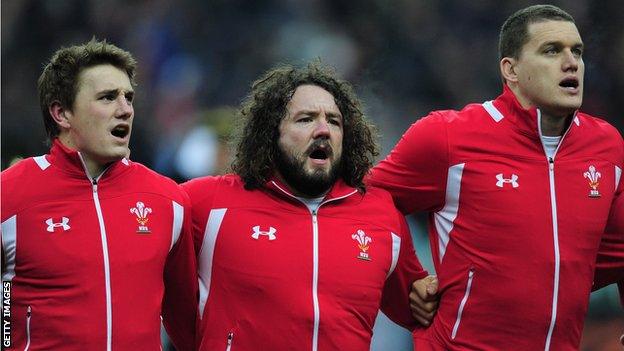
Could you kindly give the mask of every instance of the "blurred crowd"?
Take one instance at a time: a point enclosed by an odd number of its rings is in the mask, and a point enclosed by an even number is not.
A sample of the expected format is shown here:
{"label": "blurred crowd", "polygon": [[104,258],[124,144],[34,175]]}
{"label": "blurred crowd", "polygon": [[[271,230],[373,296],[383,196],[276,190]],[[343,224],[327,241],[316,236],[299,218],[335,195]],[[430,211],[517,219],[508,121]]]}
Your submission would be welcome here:
{"label": "blurred crowd", "polygon": [[[139,62],[136,114],[131,145],[131,158],[179,181],[196,176],[226,172],[229,159],[228,137],[235,126],[233,122],[237,107],[255,78],[278,62],[301,63],[318,58],[334,67],[342,77],[352,82],[364,102],[367,114],[379,127],[384,155],[394,145],[404,130],[417,119],[435,109],[457,109],[468,103],[493,99],[501,92],[502,86],[498,71],[497,39],[500,26],[508,14],[537,1],[461,0],[253,0],[218,0],[202,1],[180,0],[47,0],[3,0],[1,6],[1,78],[2,82],[1,161],[3,170],[16,158],[44,154],[47,150],[35,83],[45,62],[57,48],[87,41],[92,37],[103,38],[133,53]],[[574,15],[586,46],[585,61],[586,65],[584,110],[607,120],[623,131],[624,125],[619,103],[624,96],[624,28],[624,14],[620,0],[549,1]],[[616,338],[624,329],[624,315],[612,289],[594,295],[585,333],[583,350],[609,350],[599,342]],[[427,245],[422,228],[416,227],[417,246],[421,243],[421,257],[426,257]]]}

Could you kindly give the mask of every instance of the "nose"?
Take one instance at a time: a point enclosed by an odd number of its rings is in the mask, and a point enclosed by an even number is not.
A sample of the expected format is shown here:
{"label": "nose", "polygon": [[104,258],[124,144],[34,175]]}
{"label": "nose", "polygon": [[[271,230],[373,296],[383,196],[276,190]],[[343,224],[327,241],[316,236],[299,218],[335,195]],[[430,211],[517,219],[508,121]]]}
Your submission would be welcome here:
{"label": "nose", "polygon": [[118,118],[123,119],[127,119],[133,116],[133,112],[134,112],[132,103],[122,94],[120,94],[120,95],[117,99],[118,102],[115,117]]}
{"label": "nose", "polygon": [[330,132],[329,124],[325,117],[323,116],[320,117],[322,118],[318,118],[315,125],[313,135],[314,138],[329,138]]}
{"label": "nose", "polygon": [[581,58],[576,56],[571,50],[565,50],[564,53],[562,65],[562,69],[565,71],[572,71],[574,72],[578,70]]}

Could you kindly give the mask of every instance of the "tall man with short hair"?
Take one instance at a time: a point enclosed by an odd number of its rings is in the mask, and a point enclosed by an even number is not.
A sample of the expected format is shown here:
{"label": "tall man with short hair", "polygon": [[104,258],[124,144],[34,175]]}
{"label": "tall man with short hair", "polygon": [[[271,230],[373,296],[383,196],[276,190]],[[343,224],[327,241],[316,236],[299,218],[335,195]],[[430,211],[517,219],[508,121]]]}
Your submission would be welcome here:
{"label": "tall man with short hair", "polygon": [[379,308],[400,325],[413,330],[417,323],[410,313],[408,296],[411,282],[427,275],[416,258],[405,219],[393,206],[391,197],[385,191],[364,185],[362,180],[372,164],[377,148],[371,127],[364,118],[359,102],[346,82],[336,79],[331,71],[318,63],[304,68],[280,67],[272,70],[255,82],[241,112],[244,122],[233,167],[236,174],[195,179],[183,185],[191,198],[200,284],[199,312],[201,317],[198,340],[200,350],[369,350],[374,322]]}
{"label": "tall man with short hair", "polygon": [[47,133],[52,145],[50,154],[26,159],[2,172],[1,179],[3,281],[11,281],[11,323],[12,348],[34,350],[155,350],[160,348],[161,315],[172,340],[179,350],[193,350],[196,310],[196,271],[190,226],[188,197],[174,182],[126,158],[134,115],[133,103],[136,62],[130,53],[106,42],[93,39],[86,44],[59,49],[44,69],[38,84],[42,112]]}
{"label": "tall man with short hair", "polygon": [[[430,328],[415,331],[415,348],[420,350],[576,350],[579,346],[599,245],[606,227],[622,240],[622,170],[624,159],[624,144],[617,130],[604,121],[578,111],[582,101],[584,71],[583,43],[572,17],[561,9],[548,5],[537,5],[520,10],[508,18],[502,28],[500,38],[500,69],[504,82],[503,94],[492,101],[469,105],[460,111],[436,111],[413,124],[386,159],[373,170],[371,184],[388,189],[401,212],[429,211],[431,245],[441,292],[440,308]],[[615,265],[624,270],[623,252]]]}

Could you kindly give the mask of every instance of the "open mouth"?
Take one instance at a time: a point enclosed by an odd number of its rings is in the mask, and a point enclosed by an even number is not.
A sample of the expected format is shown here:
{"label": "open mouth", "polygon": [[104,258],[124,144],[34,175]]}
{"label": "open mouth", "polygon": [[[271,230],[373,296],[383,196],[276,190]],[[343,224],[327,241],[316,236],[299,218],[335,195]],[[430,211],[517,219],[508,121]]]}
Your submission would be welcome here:
{"label": "open mouth", "polygon": [[577,89],[579,85],[579,83],[578,79],[574,78],[565,78],[567,79],[562,80],[559,84],[560,87],[572,90],[575,89]]}
{"label": "open mouth", "polygon": [[119,125],[117,126],[111,130],[111,134],[116,137],[119,138],[124,138],[129,134],[130,130],[129,126],[125,125]]}
{"label": "open mouth", "polygon": [[329,156],[329,154],[327,150],[323,148],[315,148],[309,155],[309,157],[313,159],[324,160],[328,158]]}

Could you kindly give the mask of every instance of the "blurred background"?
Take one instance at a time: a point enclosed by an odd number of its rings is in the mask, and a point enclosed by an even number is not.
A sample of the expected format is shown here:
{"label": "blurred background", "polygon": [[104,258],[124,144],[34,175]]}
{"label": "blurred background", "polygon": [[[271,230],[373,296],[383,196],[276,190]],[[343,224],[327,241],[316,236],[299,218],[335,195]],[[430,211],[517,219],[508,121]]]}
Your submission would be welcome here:
{"label": "blurred background", "polygon": [[[498,31],[506,17],[520,8],[540,2],[487,0],[460,1],[406,0],[219,0],[201,1],[179,0],[128,0],[120,1],[70,0],[1,0],[1,165],[4,170],[14,159],[47,153],[45,134],[36,91],[36,81],[47,60],[58,47],[82,43],[93,37],[104,39],[132,52],[139,62],[138,82],[131,158],[179,181],[202,175],[224,173],[227,169],[231,154],[227,144],[237,106],[247,93],[252,82],[276,63],[301,63],[318,58],[334,67],[341,76],[354,84],[356,91],[365,104],[366,113],[380,128],[383,157],[411,123],[435,109],[459,109],[467,103],[491,100],[501,93],[497,54]],[[620,0],[588,1],[550,1],[574,15],[586,46],[585,61],[586,65],[584,111],[604,118],[623,131],[624,125],[620,104],[624,95],[624,13]],[[621,350],[616,340],[624,331],[624,312],[618,302],[616,289],[612,286],[593,294],[581,350]],[[372,350],[411,350],[410,335],[380,316],[376,328]],[[411,223],[416,247],[423,263],[433,270],[423,220],[412,218]]]}

